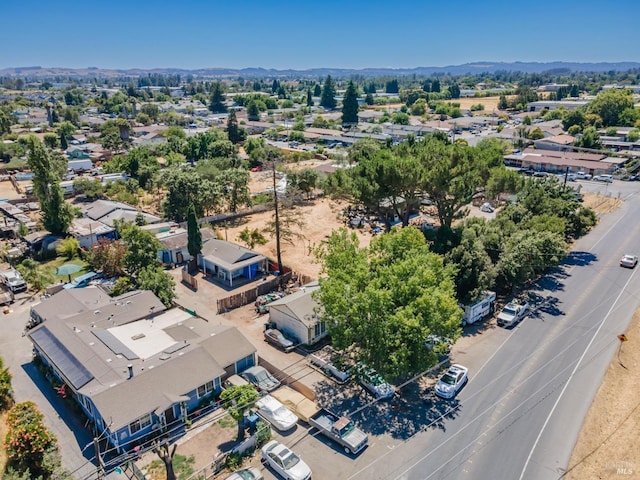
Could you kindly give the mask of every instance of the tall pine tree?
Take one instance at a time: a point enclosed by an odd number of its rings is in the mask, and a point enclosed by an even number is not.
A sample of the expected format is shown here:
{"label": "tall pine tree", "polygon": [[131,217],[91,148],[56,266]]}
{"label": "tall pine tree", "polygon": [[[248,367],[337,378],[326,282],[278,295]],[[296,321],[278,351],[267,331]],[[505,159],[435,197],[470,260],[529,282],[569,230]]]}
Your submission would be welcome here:
{"label": "tall pine tree", "polygon": [[344,96],[342,112],[342,126],[357,124],[358,122],[358,95],[356,87],[352,80],[350,81]]}
{"label": "tall pine tree", "polygon": [[223,88],[221,82],[216,82],[213,86],[211,95],[210,100],[209,110],[214,113],[225,113],[227,110],[224,104],[225,100],[223,93]]}
{"label": "tall pine tree", "polygon": [[336,90],[335,85],[331,75],[328,75],[323,85],[321,98],[320,105],[328,109],[334,109],[338,103],[335,98]]}
{"label": "tall pine tree", "polygon": [[198,224],[194,206],[191,204],[189,208],[187,220],[187,224],[188,244],[187,246],[189,254],[194,258],[201,252],[202,248],[202,235]]}
{"label": "tall pine tree", "polygon": [[311,88],[309,88],[307,92],[307,106],[309,107],[314,106],[314,103]]}

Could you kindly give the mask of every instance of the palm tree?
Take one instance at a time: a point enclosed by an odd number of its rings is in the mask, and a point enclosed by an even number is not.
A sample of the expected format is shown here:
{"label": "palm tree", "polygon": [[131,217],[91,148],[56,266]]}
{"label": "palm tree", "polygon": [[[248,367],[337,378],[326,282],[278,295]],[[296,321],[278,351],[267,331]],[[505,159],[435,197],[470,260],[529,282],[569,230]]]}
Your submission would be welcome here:
{"label": "palm tree", "polygon": [[25,259],[17,268],[27,282],[37,292],[41,291],[47,285],[51,283],[52,279],[51,274],[42,270],[41,269],[39,263],[32,259]]}

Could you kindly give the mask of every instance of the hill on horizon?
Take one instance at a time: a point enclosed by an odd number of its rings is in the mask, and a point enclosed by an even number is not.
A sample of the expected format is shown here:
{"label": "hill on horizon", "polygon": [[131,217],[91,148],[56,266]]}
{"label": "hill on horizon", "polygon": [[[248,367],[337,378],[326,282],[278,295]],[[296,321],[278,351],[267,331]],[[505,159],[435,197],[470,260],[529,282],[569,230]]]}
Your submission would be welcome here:
{"label": "hill on horizon", "polygon": [[57,76],[80,77],[120,77],[125,76],[134,77],[145,76],[149,74],[179,75],[192,75],[196,77],[309,77],[323,77],[330,75],[337,77],[346,77],[354,75],[360,75],[368,77],[417,75],[421,76],[440,75],[451,75],[456,76],[468,74],[494,73],[502,71],[529,73],[543,73],[566,74],[574,72],[591,72],[624,71],[640,68],[640,62],[603,62],[587,63],[555,61],[553,62],[477,62],[439,67],[389,68],[378,68],[374,67],[361,69],[329,68],[316,68],[300,70],[294,69],[271,69],[256,67],[238,69],[220,68],[183,69],[179,68],[127,69],[112,69],[95,67],[77,68],[31,66],[23,67],[11,67],[0,69],[0,76],[41,78]]}

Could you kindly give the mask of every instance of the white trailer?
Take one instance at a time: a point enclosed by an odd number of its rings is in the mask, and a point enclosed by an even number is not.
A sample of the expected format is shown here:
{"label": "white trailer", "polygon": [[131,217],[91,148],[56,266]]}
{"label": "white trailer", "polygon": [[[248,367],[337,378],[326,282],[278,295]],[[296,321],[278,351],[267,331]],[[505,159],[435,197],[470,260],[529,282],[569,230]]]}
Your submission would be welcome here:
{"label": "white trailer", "polygon": [[475,302],[469,305],[460,305],[464,312],[462,319],[462,326],[475,323],[485,318],[493,313],[495,308],[496,293],[491,291],[484,291],[479,299]]}

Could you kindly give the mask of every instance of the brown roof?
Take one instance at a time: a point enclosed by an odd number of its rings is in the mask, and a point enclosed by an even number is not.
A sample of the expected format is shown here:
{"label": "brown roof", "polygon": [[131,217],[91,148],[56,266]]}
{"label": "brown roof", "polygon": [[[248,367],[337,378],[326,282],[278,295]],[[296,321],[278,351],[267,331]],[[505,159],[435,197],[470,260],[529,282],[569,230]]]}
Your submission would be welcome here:
{"label": "brown roof", "polygon": [[522,153],[525,155],[537,155],[549,157],[559,157],[567,159],[576,160],[598,161],[604,159],[606,155],[600,154],[579,152],[575,152],[559,151],[542,149],[526,148]]}

